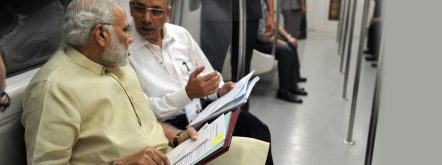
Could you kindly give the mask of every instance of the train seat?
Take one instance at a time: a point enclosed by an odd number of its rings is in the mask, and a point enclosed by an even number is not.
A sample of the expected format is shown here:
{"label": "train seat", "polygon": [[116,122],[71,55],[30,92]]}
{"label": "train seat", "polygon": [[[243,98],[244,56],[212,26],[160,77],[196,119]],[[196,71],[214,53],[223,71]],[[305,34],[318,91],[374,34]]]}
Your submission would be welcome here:
{"label": "train seat", "polygon": [[24,139],[24,129],[21,123],[22,105],[21,106],[22,100],[25,90],[31,79],[38,69],[32,70],[7,79],[6,82],[7,86],[6,91],[9,94],[11,99],[11,103],[7,110],[0,114],[0,164],[12,164],[17,165],[26,164],[26,153]]}
{"label": "train seat", "polygon": [[[255,75],[266,75],[261,78],[267,79],[272,77],[275,72],[276,68],[277,61],[274,57],[273,55],[268,54],[255,50],[253,50],[253,52],[251,64],[251,70],[255,70]],[[230,61],[231,57],[230,52],[230,47],[229,49],[224,62],[222,74],[224,78],[224,80],[230,80],[231,78],[231,70]],[[271,74],[270,75],[270,76],[267,75]]]}

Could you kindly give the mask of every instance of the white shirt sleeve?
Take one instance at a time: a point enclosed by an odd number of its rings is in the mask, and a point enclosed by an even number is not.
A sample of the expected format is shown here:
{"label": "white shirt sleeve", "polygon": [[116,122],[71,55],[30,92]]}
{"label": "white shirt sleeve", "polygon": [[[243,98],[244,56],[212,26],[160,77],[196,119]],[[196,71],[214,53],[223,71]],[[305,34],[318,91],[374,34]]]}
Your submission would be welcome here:
{"label": "white shirt sleeve", "polygon": [[175,117],[184,113],[184,106],[191,102],[190,98],[188,97],[184,88],[181,89],[174,92],[168,93],[167,93],[159,97],[147,97],[150,102],[151,107],[158,120],[163,121],[175,118]]}

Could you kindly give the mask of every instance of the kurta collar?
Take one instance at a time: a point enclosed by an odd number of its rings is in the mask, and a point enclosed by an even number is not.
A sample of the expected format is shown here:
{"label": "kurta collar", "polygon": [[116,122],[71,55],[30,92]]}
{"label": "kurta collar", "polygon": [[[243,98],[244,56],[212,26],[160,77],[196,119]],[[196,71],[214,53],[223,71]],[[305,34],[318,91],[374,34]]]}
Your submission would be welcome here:
{"label": "kurta collar", "polygon": [[71,58],[74,63],[82,67],[83,67],[97,75],[104,75],[105,71],[105,68],[101,65],[92,61],[75,49],[76,48],[71,47],[67,47],[65,50],[66,53],[69,58]]}

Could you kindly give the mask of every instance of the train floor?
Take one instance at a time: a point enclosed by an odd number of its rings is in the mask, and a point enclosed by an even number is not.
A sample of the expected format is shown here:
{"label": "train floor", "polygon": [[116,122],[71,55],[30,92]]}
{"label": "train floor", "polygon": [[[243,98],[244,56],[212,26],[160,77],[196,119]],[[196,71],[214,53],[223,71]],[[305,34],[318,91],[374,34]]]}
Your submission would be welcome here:
{"label": "train floor", "polygon": [[343,144],[347,135],[356,64],[356,55],[359,39],[355,37],[353,45],[354,49],[350,65],[350,72],[348,82],[347,99],[342,99],[342,93],[344,78],[344,74],[339,71],[341,56],[338,55],[338,45],[336,41],[336,36],[331,33],[310,32],[307,39],[300,41],[299,48],[302,75],[308,78],[308,82],[299,84],[308,91],[308,96],[302,98],[305,103],[301,104],[292,103],[280,100],[275,97],[278,86],[278,75],[276,70],[272,72],[264,74],[252,93],[250,101],[250,112],[256,115],[269,126],[272,136],[272,151],[275,165],[360,165],[364,164],[367,136],[376,75],[376,68],[372,67],[370,63],[363,60],[361,64],[361,75],[353,133],[351,139],[356,143],[352,145]]}

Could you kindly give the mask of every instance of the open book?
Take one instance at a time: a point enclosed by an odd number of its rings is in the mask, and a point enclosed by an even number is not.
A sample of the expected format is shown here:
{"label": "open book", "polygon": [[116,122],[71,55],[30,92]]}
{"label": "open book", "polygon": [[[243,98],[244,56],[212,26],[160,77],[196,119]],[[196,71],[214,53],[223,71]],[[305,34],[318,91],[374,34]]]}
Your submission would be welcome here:
{"label": "open book", "polygon": [[166,154],[173,165],[181,165],[200,164],[204,164],[214,159],[224,153],[228,151],[231,141],[234,128],[239,114],[239,110],[220,115],[216,120],[209,124],[205,124],[198,132],[198,139],[194,141],[190,139],[187,140],[175,148],[171,151]]}
{"label": "open book", "polygon": [[[256,77],[250,80],[254,72],[254,70],[237,82],[234,88],[227,93],[210,104],[202,111],[193,118],[193,119],[188,117],[191,115],[187,115],[190,124],[186,127],[194,127],[199,128],[201,125],[209,120],[214,118],[226,112],[233,110],[238,107],[246,103],[254,86],[259,79],[259,77]],[[185,112],[188,113],[190,112]]]}

